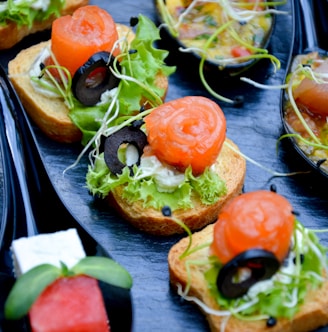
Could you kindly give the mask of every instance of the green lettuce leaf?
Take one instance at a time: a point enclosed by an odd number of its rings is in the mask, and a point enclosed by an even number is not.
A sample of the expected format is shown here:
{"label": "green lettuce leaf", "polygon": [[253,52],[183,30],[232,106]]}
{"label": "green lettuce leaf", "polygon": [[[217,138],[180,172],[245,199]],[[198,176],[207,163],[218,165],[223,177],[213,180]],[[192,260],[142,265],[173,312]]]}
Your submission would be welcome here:
{"label": "green lettuce leaf", "polygon": [[[104,160],[104,156],[102,152],[97,158],[93,167],[90,164],[88,170],[86,177],[86,183],[89,190],[93,195],[97,195],[104,198],[111,191],[118,186],[124,185],[123,194],[123,198],[130,202],[142,201],[144,208],[152,207],[159,210],[164,206],[170,206],[172,211],[180,208],[185,209],[193,207],[192,198],[197,197],[205,204],[209,205],[215,203],[221,196],[225,194],[227,189],[223,180],[219,178],[218,174],[208,169],[200,176],[194,178],[190,166],[185,172],[185,181],[177,187],[173,192],[159,192],[153,177],[149,177],[137,179],[130,175],[130,169],[125,167],[121,175],[113,175],[108,168]],[[134,174],[137,174],[137,166],[134,166]]]}
{"label": "green lettuce leaf", "polygon": [[201,199],[202,203],[205,204],[210,205],[217,201],[217,198],[227,193],[226,183],[221,179],[217,173],[207,170],[203,173],[201,177],[194,177],[192,173],[192,169],[189,167],[187,170],[187,177],[189,178],[194,191],[198,194]]}
{"label": "green lettuce leaf", "polygon": [[12,0],[8,0],[8,1],[0,3],[0,25],[5,25],[9,21],[15,22],[20,26],[25,25],[31,27],[34,21],[40,21],[47,20],[51,16],[59,17],[61,9],[65,6],[65,0],[50,0],[50,3],[47,9],[44,11],[41,9],[33,8],[33,4],[37,2],[36,0],[28,0],[16,2]]}
{"label": "green lettuce leaf", "polygon": [[109,102],[100,105],[92,106],[87,107],[83,105],[74,98],[73,97],[74,107],[70,112],[69,115],[73,123],[80,129],[83,134],[81,142],[82,145],[86,145],[92,138],[96,133],[101,126],[103,117],[107,111],[109,106]]}

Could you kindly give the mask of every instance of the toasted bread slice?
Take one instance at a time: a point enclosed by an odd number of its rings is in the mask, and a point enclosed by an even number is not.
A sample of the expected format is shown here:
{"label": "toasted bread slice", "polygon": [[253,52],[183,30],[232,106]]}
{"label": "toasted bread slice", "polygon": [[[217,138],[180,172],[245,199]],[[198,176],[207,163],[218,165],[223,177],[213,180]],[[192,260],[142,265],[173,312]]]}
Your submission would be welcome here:
{"label": "toasted bread slice", "polygon": [[[68,115],[69,110],[61,98],[50,98],[35,91],[30,81],[28,73],[35,60],[43,49],[50,45],[50,41],[46,41],[33,46],[20,52],[8,65],[8,70],[9,76],[24,107],[29,116],[40,129],[44,133],[53,140],[64,143],[71,143],[80,141],[82,137],[81,131],[77,128]],[[157,86],[167,92],[168,87],[168,80],[166,76],[159,72],[156,78]],[[118,33],[120,37],[125,36],[127,31],[131,28],[121,24],[116,24]],[[131,30],[129,37],[133,39],[134,35]],[[162,98],[165,98],[166,92]],[[141,99],[141,103],[145,101]]]}
{"label": "toasted bread slice", "polygon": [[[233,151],[225,144],[224,144],[219,156],[215,165],[217,173],[226,182],[227,190],[227,194],[222,197],[214,205],[206,205],[201,203],[200,200],[194,199],[193,201],[194,207],[191,209],[183,209],[174,211],[173,215],[182,221],[193,231],[198,230],[211,223],[217,219],[219,211],[226,202],[233,197],[241,193],[244,181],[246,169],[246,163],[244,158],[239,154]],[[182,228],[169,217],[164,217],[160,211],[150,208],[144,209],[142,202],[136,202],[130,205],[122,196],[123,186],[119,186],[112,191],[108,198],[109,204],[115,208],[121,216],[137,228],[151,234],[162,236],[177,234],[185,232]],[[226,139],[235,149],[239,149],[231,140]]]}
{"label": "toasted bread slice", "polygon": [[[8,49],[12,47],[20,41],[25,37],[31,34],[51,28],[52,23],[57,17],[53,16],[48,19],[43,21],[35,21],[31,27],[24,25],[20,26],[13,22],[8,22],[6,25],[0,26],[0,50]],[[62,16],[71,14],[77,9],[88,4],[89,0],[66,0],[65,4],[61,12]]]}
{"label": "toasted bread slice", "polygon": [[[321,326],[328,325],[328,283],[326,280],[320,289],[309,291],[305,298],[304,304],[294,318],[290,320],[285,318],[278,319],[276,325],[269,327],[266,326],[266,321],[250,321],[240,320],[232,316],[225,322],[226,317],[212,315],[205,313],[212,332],[217,332],[221,331],[221,324],[226,323],[224,332],[266,332],[307,332],[312,331]],[[189,242],[189,238],[183,238],[169,250],[168,261],[171,286],[176,287],[179,283],[184,290],[188,280],[188,276],[185,265],[185,260],[179,258],[186,248]],[[188,295],[193,296],[199,299],[209,307],[215,310],[221,310],[215,300],[211,295],[204,277],[204,273],[210,266],[203,266],[190,265],[191,287]],[[192,247],[196,247],[202,244],[211,242],[213,237],[213,224],[206,227],[202,230],[193,234]],[[209,255],[209,246],[187,256],[187,260],[205,261]]]}

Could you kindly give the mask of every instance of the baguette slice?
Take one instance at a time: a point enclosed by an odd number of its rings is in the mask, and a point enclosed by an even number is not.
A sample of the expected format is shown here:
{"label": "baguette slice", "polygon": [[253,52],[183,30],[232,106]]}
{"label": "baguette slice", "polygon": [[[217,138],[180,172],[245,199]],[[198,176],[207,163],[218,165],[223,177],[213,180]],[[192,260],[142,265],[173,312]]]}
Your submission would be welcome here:
{"label": "baguette slice", "polygon": [[[13,22],[8,22],[8,24],[0,27],[0,50],[3,50],[11,48],[25,37],[36,32],[42,31],[51,28],[52,23],[57,17],[53,16],[48,19],[43,21],[35,21],[31,27],[26,25],[20,26]],[[80,7],[87,5],[89,1],[87,0],[67,0],[61,12],[61,16],[72,14],[74,11]]]}
{"label": "baguette slice", "polygon": [[[217,218],[219,211],[226,202],[233,197],[241,193],[244,181],[246,169],[246,163],[244,158],[239,154],[233,151],[224,143],[223,147],[215,165],[218,175],[226,182],[227,190],[227,194],[220,198],[217,203],[210,205],[204,205],[197,198],[193,199],[194,207],[191,209],[183,209],[174,211],[173,216],[181,220],[188,226],[191,231],[199,230],[210,223],[214,222]],[[120,215],[134,226],[139,229],[148,233],[161,236],[166,236],[185,232],[182,228],[169,217],[164,217],[160,211],[150,208],[144,208],[142,202],[136,202],[130,205],[122,196],[123,186],[119,186],[112,191],[108,198],[109,204],[117,210]],[[237,149],[239,148],[230,140],[226,138],[226,141]]]}
{"label": "baguette slice", "polygon": [[[27,49],[21,51],[8,65],[8,70],[9,76],[26,111],[30,117],[43,133],[53,140],[63,143],[68,143],[79,142],[82,137],[82,133],[71,120],[68,115],[69,110],[61,98],[50,98],[36,92],[31,83],[28,73],[34,62],[40,53],[45,47],[50,46],[50,41],[46,41],[35,45]],[[168,78],[164,75],[160,73],[156,77],[156,82],[157,86],[165,91],[163,98],[164,100],[168,86]],[[116,24],[119,37],[125,36],[130,27],[120,24]],[[134,35],[132,31],[129,35],[132,39]],[[145,101],[141,96],[141,104]]]}
{"label": "baguette slice", "polygon": [[[301,309],[292,320],[282,318],[277,320],[277,324],[271,327],[266,327],[266,321],[245,321],[232,317],[228,319],[227,324],[224,330],[226,332],[290,332],[309,332],[328,324],[328,280],[319,289],[309,291],[306,296],[305,301]],[[183,238],[170,249],[168,256],[168,263],[169,267],[170,281],[173,287],[177,287],[178,284],[182,285],[182,290],[186,286],[188,278],[185,266],[185,260],[180,260],[179,257],[185,250],[189,242],[189,238]],[[211,295],[204,277],[204,273],[209,267],[190,265],[191,287],[188,295],[193,296],[199,299],[209,307],[215,310],[220,309],[217,303]],[[208,226],[199,232],[193,234],[192,247],[211,242],[213,237],[213,224]],[[217,332],[221,331],[221,323],[227,318],[208,314],[204,312],[209,323],[212,332]],[[209,256],[209,246],[189,255],[186,259],[204,261]]]}

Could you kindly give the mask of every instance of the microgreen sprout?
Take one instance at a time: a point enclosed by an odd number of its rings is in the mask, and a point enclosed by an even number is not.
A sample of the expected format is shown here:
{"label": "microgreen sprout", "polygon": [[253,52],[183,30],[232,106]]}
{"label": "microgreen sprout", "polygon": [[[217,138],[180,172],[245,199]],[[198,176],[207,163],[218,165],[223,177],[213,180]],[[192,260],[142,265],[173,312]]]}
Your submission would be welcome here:
{"label": "microgreen sprout", "polygon": [[162,208],[162,213],[164,216],[171,217],[173,221],[179,225],[179,226],[185,230],[188,235],[189,241],[187,246],[185,250],[181,255],[180,258],[182,258],[189,254],[188,253],[188,252],[192,244],[192,234],[188,226],[185,225],[181,220],[177,218],[172,216],[172,213],[170,207],[166,206]]}
{"label": "microgreen sprout", "polygon": [[264,166],[251,158],[244,154],[239,150],[235,148],[230,144],[226,141],[223,143],[234,152],[242,156],[248,161],[258,167],[271,174],[275,177],[284,177],[291,176],[303,173],[304,172],[297,172],[283,173],[272,170]]}
{"label": "microgreen sprout", "polygon": [[[50,92],[63,98],[68,108],[71,109],[74,107],[72,91],[71,90],[72,82],[72,78],[68,70],[64,67],[59,65],[53,53],[49,50],[50,57],[54,63],[53,65],[49,65],[45,66],[43,65],[40,73],[37,77],[33,76],[31,78],[33,82],[37,84],[40,88]],[[54,77],[51,71],[52,69],[58,71],[60,81]]]}

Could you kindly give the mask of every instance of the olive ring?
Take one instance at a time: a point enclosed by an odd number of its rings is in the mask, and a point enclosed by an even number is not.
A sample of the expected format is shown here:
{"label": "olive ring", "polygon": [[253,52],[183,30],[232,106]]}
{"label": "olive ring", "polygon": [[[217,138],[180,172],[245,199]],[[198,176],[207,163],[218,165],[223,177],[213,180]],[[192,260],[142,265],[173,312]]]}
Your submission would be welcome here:
{"label": "olive ring", "polygon": [[279,269],[280,263],[274,254],[268,251],[260,249],[252,249],[243,252],[228,262],[221,268],[217,278],[217,285],[218,289],[223,296],[227,298],[236,298],[246,294],[250,287],[257,283],[257,282],[271,278],[276,272]]}
{"label": "olive ring", "polygon": [[[91,106],[99,102],[101,96],[105,91],[110,90],[118,86],[120,80],[111,72],[110,68],[113,64],[115,59],[114,56],[107,52],[98,52],[89,58],[87,62],[80,67],[78,69],[74,75],[72,81],[72,90],[75,97],[85,106]],[[117,67],[120,71],[120,66],[118,62]]]}
{"label": "olive ring", "polygon": [[119,160],[118,155],[118,151],[121,145],[126,143],[134,145],[137,149],[139,154],[139,158],[138,162],[140,161],[140,157],[142,153],[144,148],[147,144],[147,137],[145,133],[141,129],[130,126],[126,126],[109,136],[105,139],[104,148],[104,156],[105,162],[108,167],[112,173],[117,174],[121,174],[123,169],[126,165]]}

